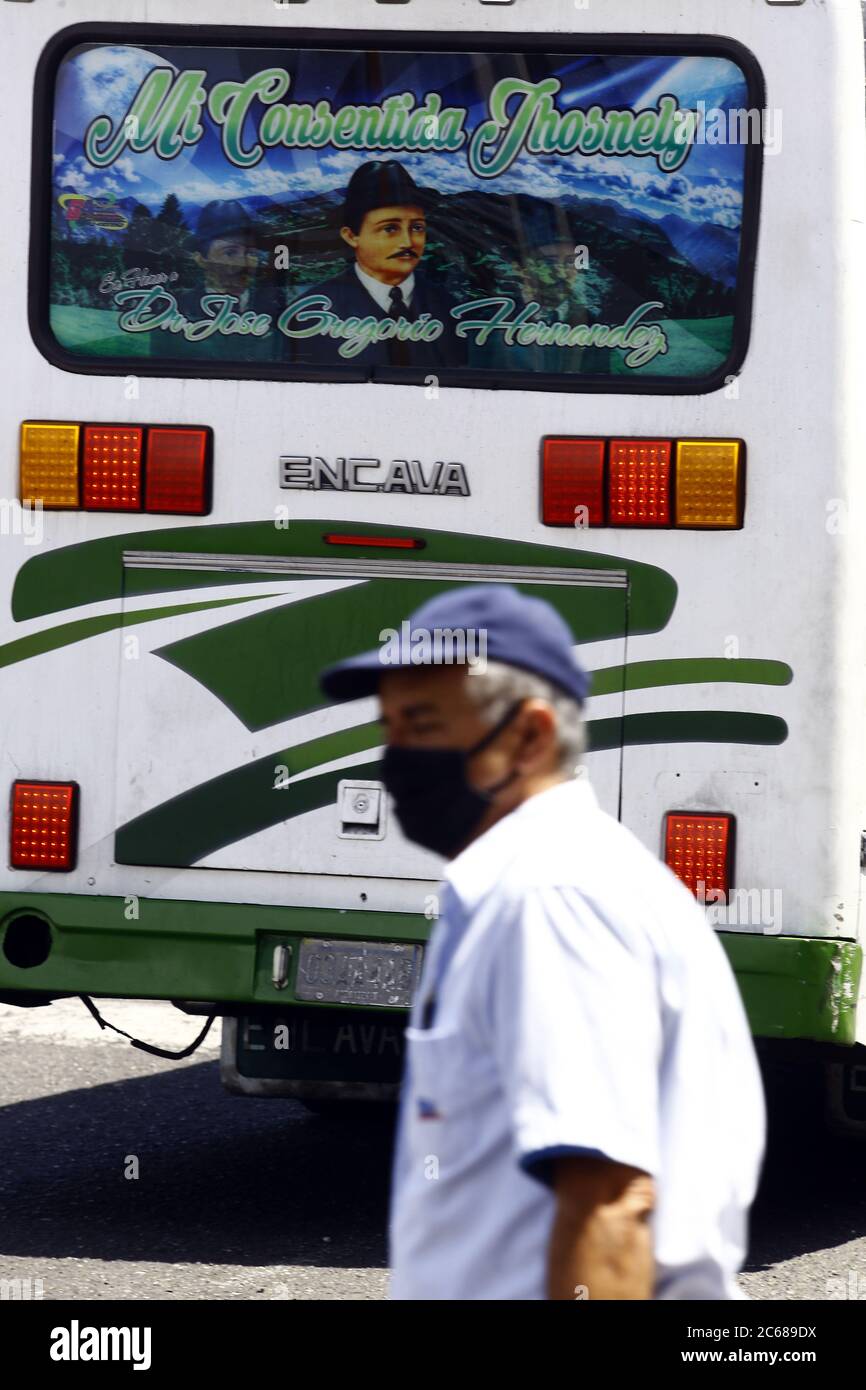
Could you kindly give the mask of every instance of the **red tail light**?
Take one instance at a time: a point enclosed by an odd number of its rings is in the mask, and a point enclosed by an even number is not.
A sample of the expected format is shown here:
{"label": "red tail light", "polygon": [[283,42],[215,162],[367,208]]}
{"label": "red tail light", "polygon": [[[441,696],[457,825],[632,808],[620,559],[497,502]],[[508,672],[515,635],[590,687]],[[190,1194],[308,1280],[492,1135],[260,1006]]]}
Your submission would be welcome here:
{"label": "red tail light", "polygon": [[148,432],[145,496],[146,511],[203,515],[208,510],[209,500],[207,493],[207,430],[194,429],[151,427]]}
{"label": "red tail light", "polygon": [[74,867],[76,847],[78,788],[76,783],[44,782],[15,780],[12,792],[10,862],[12,868],[37,868],[55,871],[68,871]]}
{"label": "red tail light", "polygon": [[49,421],[24,421],[20,433],[20,500],[29,505],[41,504],[44,508],[69,510],[130,511],[202,515],[211,509],[211,430],[206,427],[104,424]]}
{"label": "red tail light", "polygon": [[711,902],[720,902],[719,892],[727,899],[731,886],[734,816],[727,814],[699,814],[672,812],[665,817],[665,862],[699,900],[705,901],[712,892]]}
{"label": "red tail light", "polygon": [[544,524],[560,526],[604,525],[604,471],[605,441],[601,439],[569,439],[549,438],[544,441],[542,472],[542,507]]}
{"label": "red tail light", "polygon": [[384,548],[415,549],[423,549],[426,543],[423,539],[408,537],[389,537],[336,533],[324,533],[323,540],[330,545],[357,546],[370,546]]}
{"label": "red tail light", "polygon": [[84,508],[90,510],[141,511],[142,449],[143,429],[139,427],[87,425],[84,430],[82,466],[82,495]]}
{"label": "red tail light", "polygon": [[609,525],[636,526],[669,526],[671,522],[671,441],[653,440],[611,440],[610,445],[609,512]]}
{"label": "red tail light", "polygon": [[745,487],[745,444],[737,439],[591,438],[550,437],[543,440],[542,473],[542,522],[549,526],[612,526],[736,530],[743,526]]}

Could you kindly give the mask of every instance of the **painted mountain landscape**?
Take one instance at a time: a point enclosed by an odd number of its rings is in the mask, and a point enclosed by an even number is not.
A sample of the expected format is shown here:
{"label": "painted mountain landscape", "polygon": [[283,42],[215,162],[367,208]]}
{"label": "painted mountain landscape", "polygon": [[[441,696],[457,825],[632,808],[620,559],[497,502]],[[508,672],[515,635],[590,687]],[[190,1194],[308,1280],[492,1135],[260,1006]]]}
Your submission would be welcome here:
{"label": "painted mountain landscape", "polygon": [[[727,354],[733,312],[739,231],[709,224],[700,227],[672,214],[657,220],[604,201],[571,196],[558,205],[525,193],[464,192],[436,197],[431,190],[425,268],[456,302],[492,295],[512,295],[519,306],[535,300],[550,317],[573,323],[624,320],[641,301],[659,301],[677,362],[668,357],[642,370],[684,370],[686,353],[692,357],[690,375],[712,370]],[[53,251],[52,324],[60,341],[75,346],[75,324],[86,324],[86,339],[101,356],[112,339],[112,354],[146,349],[145,337],[120,334],[105,286],[123,280],[136,285],[135,271],[144,272],[192,295],[205,291],[193,252],[200,207],[171,198],[155,214],[131,197],[115,203],[128,226],[115,230],[57,216]],[[267,197],[240,200],[254,227],[261,254],[256,287],[272,291],[276,305],[285,306],[306,288],[340,273],[347,263],[339,229],[342,192],[309,195],[281,204]],[[505,365],[489,346],[480,365]],[[96,333],[93,313],[104,316],[104,328]]]}

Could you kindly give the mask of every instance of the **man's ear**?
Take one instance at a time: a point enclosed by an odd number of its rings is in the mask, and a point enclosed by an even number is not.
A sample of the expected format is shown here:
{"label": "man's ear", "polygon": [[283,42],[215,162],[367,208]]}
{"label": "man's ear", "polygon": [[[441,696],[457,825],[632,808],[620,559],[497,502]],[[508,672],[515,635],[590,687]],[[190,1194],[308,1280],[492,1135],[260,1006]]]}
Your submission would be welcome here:
{"label": "man's ear", "polygon": [[194,260],[200,268],[203,268],[205,264],[205,259],[199,250],[196,250],[191,253]]}
{"label": "man's ear", "polygon": [[359,240],[358,235],[348,226],[343,226],[340,230],[340,236],[353,250],[357,247]]}
{"label": "man's ear", "polygon": [[532,761],[557,746],[557,720],[554,710],[546,701],[539,699],[532,699],[527,701],[524,707],[524,715],[522,751]]}

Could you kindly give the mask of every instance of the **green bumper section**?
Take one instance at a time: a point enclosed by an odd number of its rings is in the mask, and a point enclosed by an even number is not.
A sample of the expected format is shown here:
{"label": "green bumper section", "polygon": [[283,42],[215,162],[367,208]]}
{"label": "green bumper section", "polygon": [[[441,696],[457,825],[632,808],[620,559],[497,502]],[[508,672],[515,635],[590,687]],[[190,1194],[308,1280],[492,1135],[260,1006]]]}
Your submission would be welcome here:
{"label": "green bumper section", "polygon": [[[293,999],[299,940],[308,936],[423,943],[431,926],[420,914],[360,911],[61,894],[0,892],[0,991],[175,999],[253,1004],[289,1002]],[[753,1033],[757,1036],[806,1039],[853,1046],[862,957],[861,946],[845,939],[718,933],[738,980]],[[278,990],[270,978],[275,946],[291,947],[291,967],[287,987]],[[29,931],[44,939],[47,954],[41,963],[14,964],[26,958]]]}
{"label": "green bumper section", "polygon": [[858,943],[848,940],[719,932],[719,936],[736,975],[754,1036],[813,1040],[849,1046],[855,1043],[856,1010],[862,965],[862,950]]}
{"label": "green bumper section", "polygon": [[[431,925],[422,915],[173,900],[56,894],[21,894],[0,892],[0,992],[21,991],[212,1002],[284,1003],[293,1000],[299,941],[306,936],[406,942],[425,942]],[[45,937],[45,929],[31,919],[34,915],[50,926],[50,951],[43,963],[20,966],[11,962],[26,953],[27,933]],[[287,987],[277,989],[272,981],[273,948],[283,944],[291,949],[291,967]]]}

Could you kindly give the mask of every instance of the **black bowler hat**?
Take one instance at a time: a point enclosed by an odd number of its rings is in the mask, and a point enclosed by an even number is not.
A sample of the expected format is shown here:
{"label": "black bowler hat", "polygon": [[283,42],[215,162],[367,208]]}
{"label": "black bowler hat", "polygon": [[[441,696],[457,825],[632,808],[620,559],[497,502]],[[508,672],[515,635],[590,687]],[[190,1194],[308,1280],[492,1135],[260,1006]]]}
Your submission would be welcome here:
{"label": "black bowler hat", "polygon": [[413,205],[423,207],[430,201],[401,163],[393,161],[369,161],[363,164],[354,172],[348,186],[342,213],[342,225],[346,225],[357,231],[367,213],[380,207]]}
{"label": "black bowler hat", "polygon": [[[589,692],[591,678],[575,654],[573,634],[565,621],[547,601],[525,595],[509,584],[492,583],[449,590],[428,601],[411,614],[395,660],[389,646],[376,648],[326,668],[320,675],[320,686],[327,695],[336,700],[349,700],[376,694],[381,676],[394,668],[441,664],[443,660],[441,649],[437,658],[434,635],[482,635],[485,657],[544,677],[583,706]],[[426,635],[427,648],[421,661],[414,639]],[[443,664],[456,664],[446,655]],[[470,645],[464,640],[463,651]]]}

